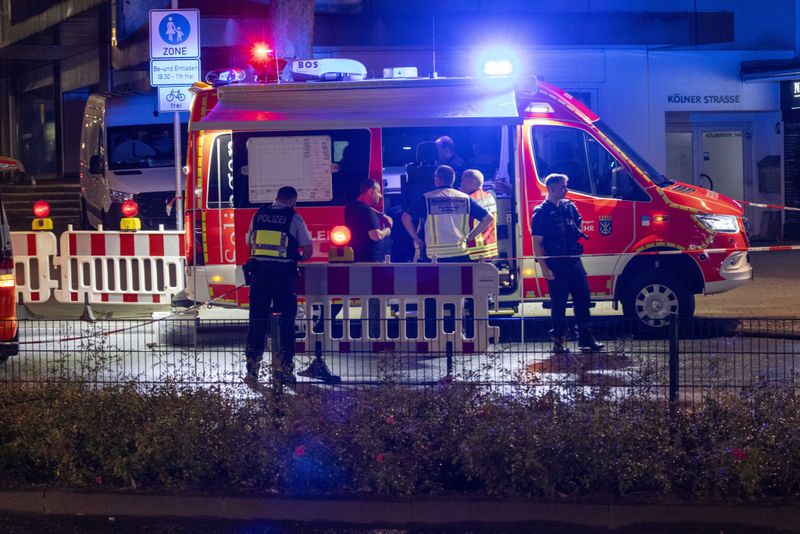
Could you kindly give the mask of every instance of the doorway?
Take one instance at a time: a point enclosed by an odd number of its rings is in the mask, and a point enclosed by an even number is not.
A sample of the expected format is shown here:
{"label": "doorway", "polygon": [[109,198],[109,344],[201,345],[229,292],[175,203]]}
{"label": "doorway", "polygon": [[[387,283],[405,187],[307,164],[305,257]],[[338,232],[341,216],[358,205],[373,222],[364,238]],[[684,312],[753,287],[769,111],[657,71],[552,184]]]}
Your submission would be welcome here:
{"label": "doorway", "polygon": [[[670,115],[686,115],[677,113],[668,113],[666,137],[666,157],[667,177],[711,190],[737,200],[752,201],[751,136],[751,125],[747,122],[710,122],[670,121]],[[745,207],[745,216],[750,217],[751,207]]]}

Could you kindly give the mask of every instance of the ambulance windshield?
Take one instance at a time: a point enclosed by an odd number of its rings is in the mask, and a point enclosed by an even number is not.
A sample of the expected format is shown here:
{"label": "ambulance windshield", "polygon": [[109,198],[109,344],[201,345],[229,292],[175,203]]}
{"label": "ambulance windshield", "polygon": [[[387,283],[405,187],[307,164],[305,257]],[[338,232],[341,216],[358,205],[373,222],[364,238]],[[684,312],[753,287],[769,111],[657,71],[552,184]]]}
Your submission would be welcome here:
{"label": "ambulance windshield", "polygon": [[650,180],[656,185],[660,187],[665,187],[674,183],[660,173],[643,158],[618,135],[600,120],[594,124],[641,170],[645,173]]}

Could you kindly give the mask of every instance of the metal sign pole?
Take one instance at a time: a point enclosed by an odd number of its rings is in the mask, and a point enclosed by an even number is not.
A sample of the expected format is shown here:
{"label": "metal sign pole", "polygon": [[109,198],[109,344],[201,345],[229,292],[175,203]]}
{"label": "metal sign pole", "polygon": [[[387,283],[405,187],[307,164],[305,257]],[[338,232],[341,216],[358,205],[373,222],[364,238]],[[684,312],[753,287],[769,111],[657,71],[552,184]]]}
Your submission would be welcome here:
{"label": "metal sign pole", "polygon": [[[175,206],[176,228],[179,232],[183,230],[183,210],[182,187],[182,170],[183,166],[181,160],[181,123],[179,113],[175,111],[173,122],[174,150],[175,176]],[[177,4],[176,0],[173,0],[173,4]]]}
{"label": "metal sign pole", "polygon": [[[179,112],[174,112],[173,117],[174,154],[175,168],[175,189],[176,193],[175,200],[175,206],[176,228],[179,232],[183,230],[183,209],[182,186],[182,170],[183,166],[181,162],[181,125]],[[178,0],[171,0],[171,9],[179,9]]]}

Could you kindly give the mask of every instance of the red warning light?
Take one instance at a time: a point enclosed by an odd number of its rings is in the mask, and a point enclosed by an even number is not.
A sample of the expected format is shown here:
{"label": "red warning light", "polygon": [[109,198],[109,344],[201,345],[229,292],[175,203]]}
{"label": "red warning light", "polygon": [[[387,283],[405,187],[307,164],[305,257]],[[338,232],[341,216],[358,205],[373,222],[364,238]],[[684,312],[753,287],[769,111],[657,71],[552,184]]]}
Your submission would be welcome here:
{"label": "red warning light", "polygon": [[251,59],[255,62],[264,62],[268,60],[272,51],[267,44],[268,43],[260,42],[254,44],[251,49]]}
{"label": "red warning light", "polygon": [[347,226],[339,225],[332,228],[331,233],[331,242],[336,246],[347,246],[351,239],[351,232]]}
{"label": "red warning light", "polygon": [[135,217],[138,213],[138,204],[134,200],[128,199],[123,202],[121,206],[121,212],[124,217]]}
{"label": "red warning light", "polygon": [[33,207],[33,212],[35,217],[40,219],[48,217],[50,213],[50,206],[46,201],[42,200],[38,200]]}

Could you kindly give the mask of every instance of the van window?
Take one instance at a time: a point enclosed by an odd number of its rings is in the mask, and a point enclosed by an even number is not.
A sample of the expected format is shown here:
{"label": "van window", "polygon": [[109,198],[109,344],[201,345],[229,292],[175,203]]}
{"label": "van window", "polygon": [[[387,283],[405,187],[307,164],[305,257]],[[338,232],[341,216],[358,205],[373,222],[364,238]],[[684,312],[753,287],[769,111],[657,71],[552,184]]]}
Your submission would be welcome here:
{"label": "van window", "polygon": [[569,177],[568,189],[575,191],[585,193],[593,196],[645,201],[650,199],[633,179],[626,167],[619,162],[610,152],[589,133],[577,128],[547,125],[533,127],[533,133],[536,173],[542,183],[547,175],[552,173],[565,174]]}
{"label": "van window", "polygon": [[[173,128],[172,124],[148,124],[146,125],[135,125],[108,127],[108,147],[106,151],[109,169],[116,170],[163,167],[174,166]],[[188,131],[185,124],[180,127],[182,134],[181,145],[181,162],[185,160]]]}
{"label": "van window", "polygon": [[233,133],[232,140],[234,195],[235,208],[255,207],[263,203],[272,201],[278,188],[285,185],[295,186],[299,193],[298,206],[343,206],[357,196],[360,182],[369,177],[370,133],[367,129],[351,130],[323,130],[288,132],[249,132]]}
{"label": "van window", "polygon": [[233,208],[233,146],[230,133],[216,136],[212,142],[209,166],[207,208]]}

